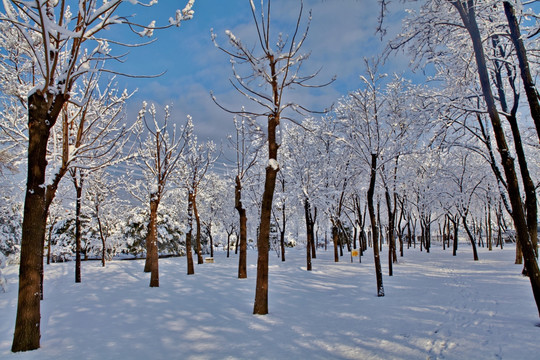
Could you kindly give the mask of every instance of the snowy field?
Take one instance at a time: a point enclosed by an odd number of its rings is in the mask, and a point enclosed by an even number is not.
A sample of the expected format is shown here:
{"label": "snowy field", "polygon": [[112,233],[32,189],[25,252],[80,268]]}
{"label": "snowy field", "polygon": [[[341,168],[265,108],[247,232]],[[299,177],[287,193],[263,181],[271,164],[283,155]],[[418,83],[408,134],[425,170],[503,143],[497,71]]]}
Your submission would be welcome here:
{"label": "snowy field", "polygon": [[304,251],[289,250],[284,264],[272,253],[270,266],[269,305],[270,315],[252,316],[256,267],[256,252],[249,253],[248,279],[237,280],[237,257],[226,258],[225,253],[217,253],[214,264],[196,265],[196,275],[186,276],[186,258],[160,259],[160,288],[149,288],[149,274],[143,273],[144,261],[112,261],[103,269],[98,261],[83,262],[83,283],[74,284],[74,262],[46,266],[45,299],[42,303],[41,348],[37,351],[15,354],[10,352],[16,309],[18,267],[7,267],[3,272],[8,280],[8,292],[0,295],[0,359],[324,359],[540,359],[540,323],[528,280],[520,275],[521,266],[513,264],[514,248],[479,250],[480,261],[474,263],[469,246],[461,245],[457,257],[451,257],[451,251],[433,248],[430,254],[411,248],[394,268],[394,277],[389,277],[383,263],[385,297],[377,298],[372,253],[368,251],[360,264],[345,256],[340,263],[332,263],[332,251],[319,251],[311,272],[305,271]]}

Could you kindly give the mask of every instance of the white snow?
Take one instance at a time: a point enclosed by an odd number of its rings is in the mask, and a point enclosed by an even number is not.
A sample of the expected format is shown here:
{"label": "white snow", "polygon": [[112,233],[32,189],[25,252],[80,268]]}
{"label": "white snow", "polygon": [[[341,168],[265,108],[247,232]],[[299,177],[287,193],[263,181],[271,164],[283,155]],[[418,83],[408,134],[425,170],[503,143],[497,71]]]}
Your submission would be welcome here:
{"label": "white snow", "polygon": [[279,164],[276,159],[269,159],[269,161],[268,165],[274,170],[279,170]]}
{"label": "white snow", "polygon": [[[514,265],[514,247],[490,251],[479,249],[480,262],[473,262],[469,246],[461,245],[456,258],[451,251],[433,247],[430,254],[410,248],[394,267],[394,276],[388,278],[386,265],[383,261],[385,297],[377,298],[372,251],[368,251],[360,262],[351,263],[347,254],[334,264],[332,250],[319,250],[311,272],[305,271],[305,249],[288,249],[284,264],[271,252],[269,283],[269,315],[252,316],[256,269],[256,251],[248,252],[248,279],[237,279],[237,256],[226,257],[223,252],[216,252],[214,264],[196,265],[195,275],[186,276],[186,257],[160,260],[160,288],[149,288],[149,274],[143,273],[144,261],[111,261],[102,269],[99,261],[83,262],[81,285],[74,283],[74,262],[45,266],[45,299],[42,303],[41,346],[39,350],[16,354],[10,352],[17,302],[17,266],[10,265],[2,270],[9,283],[7,293],[0,293],[0,359],[314,359],[537,359],[540,352],[540,335],[539,320],[528,279],[521,276],[521,265]],[[380,258],[386,259],[386,248]]]}

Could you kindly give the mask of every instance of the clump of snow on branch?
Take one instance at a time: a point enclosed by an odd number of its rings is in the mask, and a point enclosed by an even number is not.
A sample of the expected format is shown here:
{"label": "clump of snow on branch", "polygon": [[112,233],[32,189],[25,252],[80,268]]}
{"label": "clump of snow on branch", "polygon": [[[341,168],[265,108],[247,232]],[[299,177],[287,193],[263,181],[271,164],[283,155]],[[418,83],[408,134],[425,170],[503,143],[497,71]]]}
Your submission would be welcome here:
{"label": "clump of snow on branch", "polygon": [[268,164],[272,169],[277,171],[278,169],[279,171],[279,164],[276,159],[269,159],[269,163]]}
{"label": "clump of snow on branch", "polygon": [[153,20],[148,26],[138,33],[141,37],[149,37],[153,36],[154,31],[155,27],[155,20]]}
{"label": "clump of snow on branch", "polygon": [[189,0],[189,1],[186,5],[183,10],[176,10],[175,18],[169,18],[169,23],[172,25],[176,26],[180,26],[181,22],[184,21],[192,19],[194,14],[194,10],[192,10],[195,0]]}

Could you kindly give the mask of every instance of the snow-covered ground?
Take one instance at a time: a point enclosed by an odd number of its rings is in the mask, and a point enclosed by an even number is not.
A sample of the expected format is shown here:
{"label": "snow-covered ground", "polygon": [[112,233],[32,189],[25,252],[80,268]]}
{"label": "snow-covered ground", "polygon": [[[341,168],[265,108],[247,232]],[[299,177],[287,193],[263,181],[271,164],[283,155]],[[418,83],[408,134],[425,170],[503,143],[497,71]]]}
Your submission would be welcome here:
{"label": "snow-covered ground", "polygon": [[98,261],[83,262],[83,283],[74,284],[74,262],[46,266],[45,299],[42,303],[41,348],[37,351],[15,354],[10,353],[17,299],[17,267],[11,266],[2,270],[8,281],[8,292],[0,294],[0,359],[303,359],[540,359],[540,323],[528,280],[520,275],[522,266],[513,264],[514,248],[479,250],[480,261],[474,263],[469,247],[462,245],[456,258],[448,251],[433,247],[430,254],[410,248],[394,267],[394,277],[389,277],[383,263],[385,297],[377,298],[372,252],[368,251],[361,264],[345,256],[340,263],[334,263],[332,251],[319,251],[311,272],[305,271],[304,250],[287,250],[287,261],[283,263],[272,252],[270,270],[269,297],[269,315],[252,316],[256,267],[256,252],[249,253],[248,279],[237,279],[237,257],[226,258],[224,253],[217,253],[215,263],[195,266],[196,275],[186,276],[186,258],[160,259],[160,288],[149,288],[149,274],[143,273],[144,261],[111,261],[102,269]]}

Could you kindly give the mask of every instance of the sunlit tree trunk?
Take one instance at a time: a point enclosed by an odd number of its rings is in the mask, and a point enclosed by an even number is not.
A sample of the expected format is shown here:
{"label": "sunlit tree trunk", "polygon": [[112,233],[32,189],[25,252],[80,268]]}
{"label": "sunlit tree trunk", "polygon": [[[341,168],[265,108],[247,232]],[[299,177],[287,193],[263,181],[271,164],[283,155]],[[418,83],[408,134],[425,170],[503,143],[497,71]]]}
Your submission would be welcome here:
{"label": "sunlit tree trunk", "polygon": [[[268,313],[268,278],[269,244],[270,228],[272,205],[277,173],[279,170],[277,159],[278,145],[276,139],[276,129],[279,123],[279,114],[275,113],[268,117],[268,137],[269,163],[266,169],[264,189],[262,200],[260,225],[257,243],[258,252],[256,288],[254,307],[253,314],[263,315]],[[272,73],[275,77],[275,64],[272,58],[270,62],[272,69]],[[272,83],[276,87],[274,91],[277,92],[277,83]]]}
{"label": "sunlit tree trunk", "polygon": [[188,191],[188,230],[186,233],[186,241],[185,248],[186,246],[187,269],[187,275],[191,275],[194,274],[194,266],[192,254],[192,242],[193,220],[193,195],[191,191]]}
{"label": "sunlit tree trunk", "polygon": [[[33,350],[40,347],[40,324],[41,270],[42,272],[46,224],[45,187],[45,178],[47,145],[51,129],[54,125],[62,107],[66,100],[63,94],[53,96],[36,92],[28,97],[28,168],[23,220],[20,259],[18,300],[16,320],[12,349],[13,352]],[[49,96],[52,101],[48,102]]]}
{"label": "sunlit tree trunk", "polygon": [[146,262],[149,266],[149,271],[151,275],[150,283],[150,287],[159,287],[158,259],[159,256],[157,244],[157,213],[159,204],[159,200],[155,198],[155,194],[152,193],[150,203],[150,218],[147,235],[146,241],[147,245],[147,260]]}

